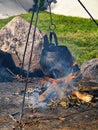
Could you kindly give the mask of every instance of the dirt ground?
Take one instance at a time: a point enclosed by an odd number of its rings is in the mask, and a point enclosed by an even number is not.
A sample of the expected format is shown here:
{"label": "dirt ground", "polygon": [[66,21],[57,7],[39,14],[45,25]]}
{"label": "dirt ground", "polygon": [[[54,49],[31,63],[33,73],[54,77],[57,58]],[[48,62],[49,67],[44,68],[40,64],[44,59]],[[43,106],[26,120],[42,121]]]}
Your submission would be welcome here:
{"label": "dirt ground", "polygon": [[[90,103],[75,103],[66,107],[63,105],[58,105],[55,103],[48,107],[44,108],[34,108],[31,106],[27,106],[27,104],[25,104],[24,115],[20,125],[18,126],[17,120],[18,121],[19,121],[21,108],[22,100],[22,95],[19,95],[19,91],[24,89],[25,83],[23,82],[18,81],[15,81],[11,82],[4,82],[0,83],[0,126],[0,130],[16,130],[20,129],[25,130],[98,130],[98,88],[98,84],[90,82],[81,82],[79,85],[80,89],[85,89],[85,91],[88,91],[88,89],[90,93],[94,95],[95,99]],[[31,83],[28,83],[28,87],[33,89],[36,88],[40,87],[40,85],[38,81],[40,79],[33,79]]]}

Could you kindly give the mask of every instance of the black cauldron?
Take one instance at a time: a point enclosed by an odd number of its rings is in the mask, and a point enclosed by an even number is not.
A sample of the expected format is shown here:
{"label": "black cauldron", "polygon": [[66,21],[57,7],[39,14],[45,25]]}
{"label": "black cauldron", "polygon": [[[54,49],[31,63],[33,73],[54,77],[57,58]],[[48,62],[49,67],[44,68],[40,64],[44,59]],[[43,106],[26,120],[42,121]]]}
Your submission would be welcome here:
{"label": "black cauldron", "polygon": [[41,59],[40,57],[40,62],[41,68],[44,74],[55,78],[58,78],[66,76],[71,72],[79,70],[78,66],[75,67],[74,65],[73,67],[74,59],[70,52],[66,46],[58,46],[57,42],[56,45],[52,43],[50,43],[48,47],[46,47],[42,50]]}

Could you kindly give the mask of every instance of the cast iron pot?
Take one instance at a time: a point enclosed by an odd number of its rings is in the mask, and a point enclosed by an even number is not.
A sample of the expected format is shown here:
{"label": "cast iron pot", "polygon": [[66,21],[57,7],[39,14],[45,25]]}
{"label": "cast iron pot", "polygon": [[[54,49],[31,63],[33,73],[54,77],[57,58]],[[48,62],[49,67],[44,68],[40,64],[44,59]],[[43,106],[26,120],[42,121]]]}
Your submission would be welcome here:
{"label": "cast iron pot", "polygon": [[70,72],[76,71],[78,69],[78,65],[77,67],[74,66],[73,68],[74,59],[70,52],[66,46],[58,46],[57,42],[56,41],[56,45],[52,43],[50,43],[48,47],[45,47],[42,51],[40,61],[41,68],[44,74],[56,78],[67,76]]}

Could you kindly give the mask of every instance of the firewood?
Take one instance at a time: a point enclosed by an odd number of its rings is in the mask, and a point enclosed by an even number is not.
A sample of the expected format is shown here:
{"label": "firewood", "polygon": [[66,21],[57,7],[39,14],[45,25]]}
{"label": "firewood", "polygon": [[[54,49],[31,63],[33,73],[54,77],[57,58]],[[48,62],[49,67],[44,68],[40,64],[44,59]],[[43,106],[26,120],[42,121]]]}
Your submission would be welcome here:
{"label": "firewood", "polygon": [[[39,101],[44,101],[49,93],[51,93],[51,92],[53,89],[54,87],[56,91],[59,92],[59,96],[61,100],[62,96],[64,96],[64,92],[62,90],[59,86],[62,84],[60,83],[64,83],[66,85],[67,84],[68,85],[72,85],[71,82],[74,77],[75,79],[75,76],[71,73],[66,77],[61,78],[57,79],[54,79],[49,77],[45,77],[45,79],[49,82],[51,82],[51,86],[43,93],[39,96]],[[91,100],[92,102],[93,96],[89,94],[81,93],[80,91],[76,90],[71,90],[72,94],[74,95],[79,99],[80,99],[85,102],[90,102]]]}
{"label": "firewood", "polygon": [[71,80],[76,77],[71,73],[66,77],[55,79],[49,77],[45,77],[46,80],[52,82],[53,84],[54,85],[55,85],[62,82],[69,84],[70,84]]}
{"label": "firewood", "polygon": [[72,93],[78,98],[85,102],[89,102],[92,101],[93,97],[92,95],[84,93],[82,93],[76,90],[73,90]]}

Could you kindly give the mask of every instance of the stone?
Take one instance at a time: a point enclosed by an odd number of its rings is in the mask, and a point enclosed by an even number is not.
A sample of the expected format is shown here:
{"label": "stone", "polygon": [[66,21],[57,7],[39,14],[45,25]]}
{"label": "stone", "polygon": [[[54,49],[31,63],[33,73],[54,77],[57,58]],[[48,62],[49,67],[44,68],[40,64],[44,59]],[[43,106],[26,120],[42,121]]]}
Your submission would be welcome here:
{"label": "stone", "polygon": [[[14,18],[9,22],[9,23],[0,30],[0,50],[4,51],[2,52],[6,52],[10,54],[11,54],[13,61],[15,64],[15,66],[20,68],[21,67],[21,63],[23,58],[24,51],[27,38],[29,27],[30,24],[25,20],[22,17],[18,16]],[[37,27],[36,31],[35,40],[33,50],[33,54],[31,62],[30,72],[34,72],[32,71],[40,69],[40,64],[39,62],[41,53],[43,48],[46,43],[47,45],[47,40],[45,44],[45,39],[47,39],[47,35],[44,33],[42,33]],[[31,48],[33,37],[34,26],[32,24],[32,26],[29,38],[26,54],[25,59],[24,66],[24,70],[26,70],[27,71]]]}
{"label": "stone", "polygon": [[98,58],[93,58],[95,59],[92,59],[86,62],[81,65],[80,69],[83,79],[91,80],[97,82],[98,82]]}

